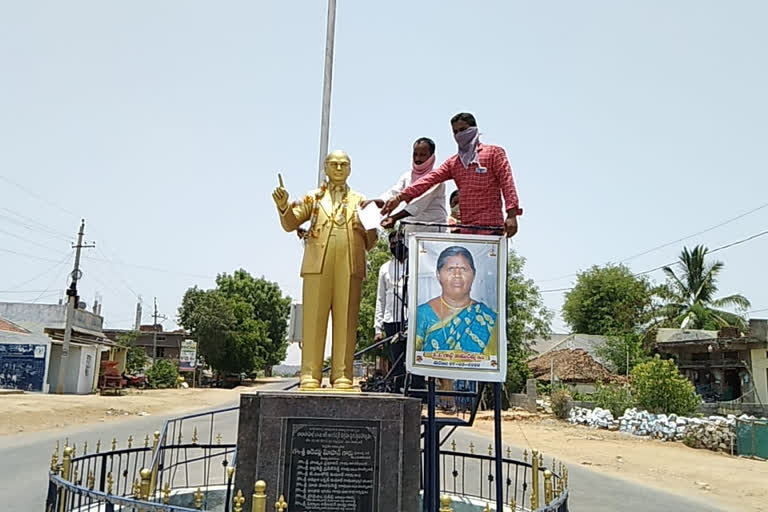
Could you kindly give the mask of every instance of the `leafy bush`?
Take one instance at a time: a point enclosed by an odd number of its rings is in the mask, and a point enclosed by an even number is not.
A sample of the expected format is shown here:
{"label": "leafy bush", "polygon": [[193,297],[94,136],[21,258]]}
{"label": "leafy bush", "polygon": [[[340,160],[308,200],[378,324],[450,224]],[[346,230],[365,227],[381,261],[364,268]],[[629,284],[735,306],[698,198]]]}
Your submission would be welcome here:
{"label": "leafy bush", "polygon": [[171,388],[176,387],[179,373],[175,363],[166,359],[158,359],[154,365],[147,371],[147,378],[149,385],[153,388]]}
{"label": "leafy bush", "polygon": [[551,405],[553,412],[558,419],[566,419],[569,412],[569,403],[571,399],[571,396],[568,390],[561,388],[554,391],[551,396]]}
{"label": "leafy bush", "polygon": [[595,395],[592,393],[585,393],[577,391],[571,391],[572,400],[576,401],[587,402],[591,402],[595,401]]}
{"label": "leafy bush", "polygon": [[680,415],[689,415],[693,413],[701,401],[690,381],[680,374],[673,360],[662,360],[657,354],[653,359],[638,365],[632,371],[631,389],[636,402],[639,407],[653,413],[672,413]]}
{"label": "leafy bush", "polygon": [[618,418],[623,415],[626,409],[634,406],[634,402],[630,390],[622,386],[610,385],[604,385],[599,382],[595,397],[595,401],[597,406],[604,409],[610,410],[614,418]]}
{"label": "leafy bush", "polygon": [[143,373],[145,367],[149,361],[149,359],[143,347],[135,346],[130,346],[127,351],[126,358],[126,370],[128,374],[134,375]]}

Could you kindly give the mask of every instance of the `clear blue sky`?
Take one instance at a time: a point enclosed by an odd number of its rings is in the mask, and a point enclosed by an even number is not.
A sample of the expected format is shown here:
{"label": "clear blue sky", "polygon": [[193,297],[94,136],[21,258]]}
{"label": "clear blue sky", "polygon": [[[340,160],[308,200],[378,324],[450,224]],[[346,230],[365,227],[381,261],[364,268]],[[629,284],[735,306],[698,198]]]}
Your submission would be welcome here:
{"label": "clear blue sky", "polygon": [[[408,1],[368,2],[339,0],[331,144],[352,155],[352,187],[370,196],[382,191],[409,166],[411,141],[422,135],[437,140],[439,161],[455,152],[448,119],[459,110],[475,112],[485,141],[506,147],[525,211],[514,246],[528,260],[526,271],[545,289],[568,287],[578,269],[621,259],[690,234],[768,202],[768,130],[767,3],[701,1]],[[130,327],[138,293],[144,297],[146,322],[155,295],[164,314],[174,317],[183,292],[191,285],[212,286],[215,274],[241,267],[275,281],[294,297],[300,297],[300,246],[294,235],[282,232],[269,195],[281,170],[293,196],[312,188],[317,174],[326,1],[235,2],[169,1],[97,2],[26,1],[0,3],[0,268],[0,300],[30,300],[53,301],[66,284],[68,244],[82,216],[87,219],[87,239],[98,242],[83,261],[82,296],[90,302],[99,290],[108,326]],[[720,281],[722,294],[743,293],[757,309],[768,308],[765,270],[768,235],[717,254],[727,265]],[[685,242],[717,246],[768,229],[767,208]],[[628,261],[639,272],[677,259],[682,242]],[[562,292],[545,293],[548,308],[561,308]]]}

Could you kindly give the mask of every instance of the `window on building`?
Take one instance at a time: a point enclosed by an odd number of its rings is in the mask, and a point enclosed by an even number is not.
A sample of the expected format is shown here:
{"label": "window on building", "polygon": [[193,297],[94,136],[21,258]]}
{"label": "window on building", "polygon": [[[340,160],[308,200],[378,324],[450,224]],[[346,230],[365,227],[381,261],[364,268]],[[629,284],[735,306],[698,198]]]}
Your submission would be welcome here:
{"label": "window on building", "polygon": [[694,361],[708,361],[710,358],[710,354],[707,352],[703,352],[701,353],[692,353],[691,356],[691,360]]}
{"label": "window on building", "polygon": [[166,357],[165,356],[165,347],[157,347],[157,357],[162,358]]}
{"label": "window on building", "polygon": [[158,335],[157,337],[157,341],[164,341],[166,340],[166,336],[164,336]]}

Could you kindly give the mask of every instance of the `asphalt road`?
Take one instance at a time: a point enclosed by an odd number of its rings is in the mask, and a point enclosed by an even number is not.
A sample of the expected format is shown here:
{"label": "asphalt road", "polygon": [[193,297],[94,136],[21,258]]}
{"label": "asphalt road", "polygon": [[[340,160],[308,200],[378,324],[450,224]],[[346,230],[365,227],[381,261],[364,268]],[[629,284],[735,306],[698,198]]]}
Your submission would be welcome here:
{"label": "asphalt road", "polygon": [[[680,497],[673,494],[605,475],[571,463],[569,467],[569,509],[574,512],[653,512],[664,511],[687,512],[723,512],[724,509],[716,508],[709,504]],[[448,439],[447,444],[454,438],[459,450],[473,442],[478,448],[478,453],[482,453],[482,447],[487,447],[492,439],[469,429],[457,429],[456,433]],[[510,446],[512,458],[522,460],[523,447]],[[545,454],[545,462],[549,462],[554,454]],[[504,445],[505,452],[508,445]]]}
{"label": "asphalt road", "polygon": [[[7,512],[22,512],[43,511],[47,485],[47,470],[56,440],[67,437],[78,445],[78,453],[82,451],[83,442],[87,441],[92,452],[96,440],[101,439],[103,447],[107,447],[112,437],[116,437],[123,448],[130,434],[139,444],[145,435],[161,429],[166,417],[153,416],[128,420],[120,423],[98,424],[85,427],[79,426],[56,432],[32,433],[0,438],[0,510]],[[677,512],[719,512],[723,510],[708,504],[683,498],[672,494],[595,472],[581,466],[571,465],[569,469],[571,495],[570,500],[570,510],[577,512],[644,512],[673,510]],[[209,419],[203,418],[184,422],[183,432],[186,439],[196,425],[201,441],[221,433],[225,443],[235,442],[237,427],[237,413],[226,413],[217,420],[212,433]],[[453,435],[459,447],[468,446],[470,441],[479,447],[488,445],[489,438],[468,429],[460,429]],[[522,447],[511,446],[513,457],[522,458]],[[281,389],[286,384],[278,383],[264,386],[258,389]],[[233,402],[222,407],[237,405]],[[548,458],[556,454],[545,454]]]}

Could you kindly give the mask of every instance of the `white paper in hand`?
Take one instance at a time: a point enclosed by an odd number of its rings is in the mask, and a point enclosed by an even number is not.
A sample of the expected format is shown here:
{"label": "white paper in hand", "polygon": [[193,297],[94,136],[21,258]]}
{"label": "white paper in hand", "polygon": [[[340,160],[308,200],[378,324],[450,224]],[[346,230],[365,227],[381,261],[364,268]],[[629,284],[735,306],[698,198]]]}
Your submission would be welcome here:
{"label": "white paper in hand", "polygon": [[380,208],[373,202],[370,202],[366,207],[361,209],[358,204],[357,213],[361,223],[366,230],[374,229],[379,227],[383,217],[380,212]]}

